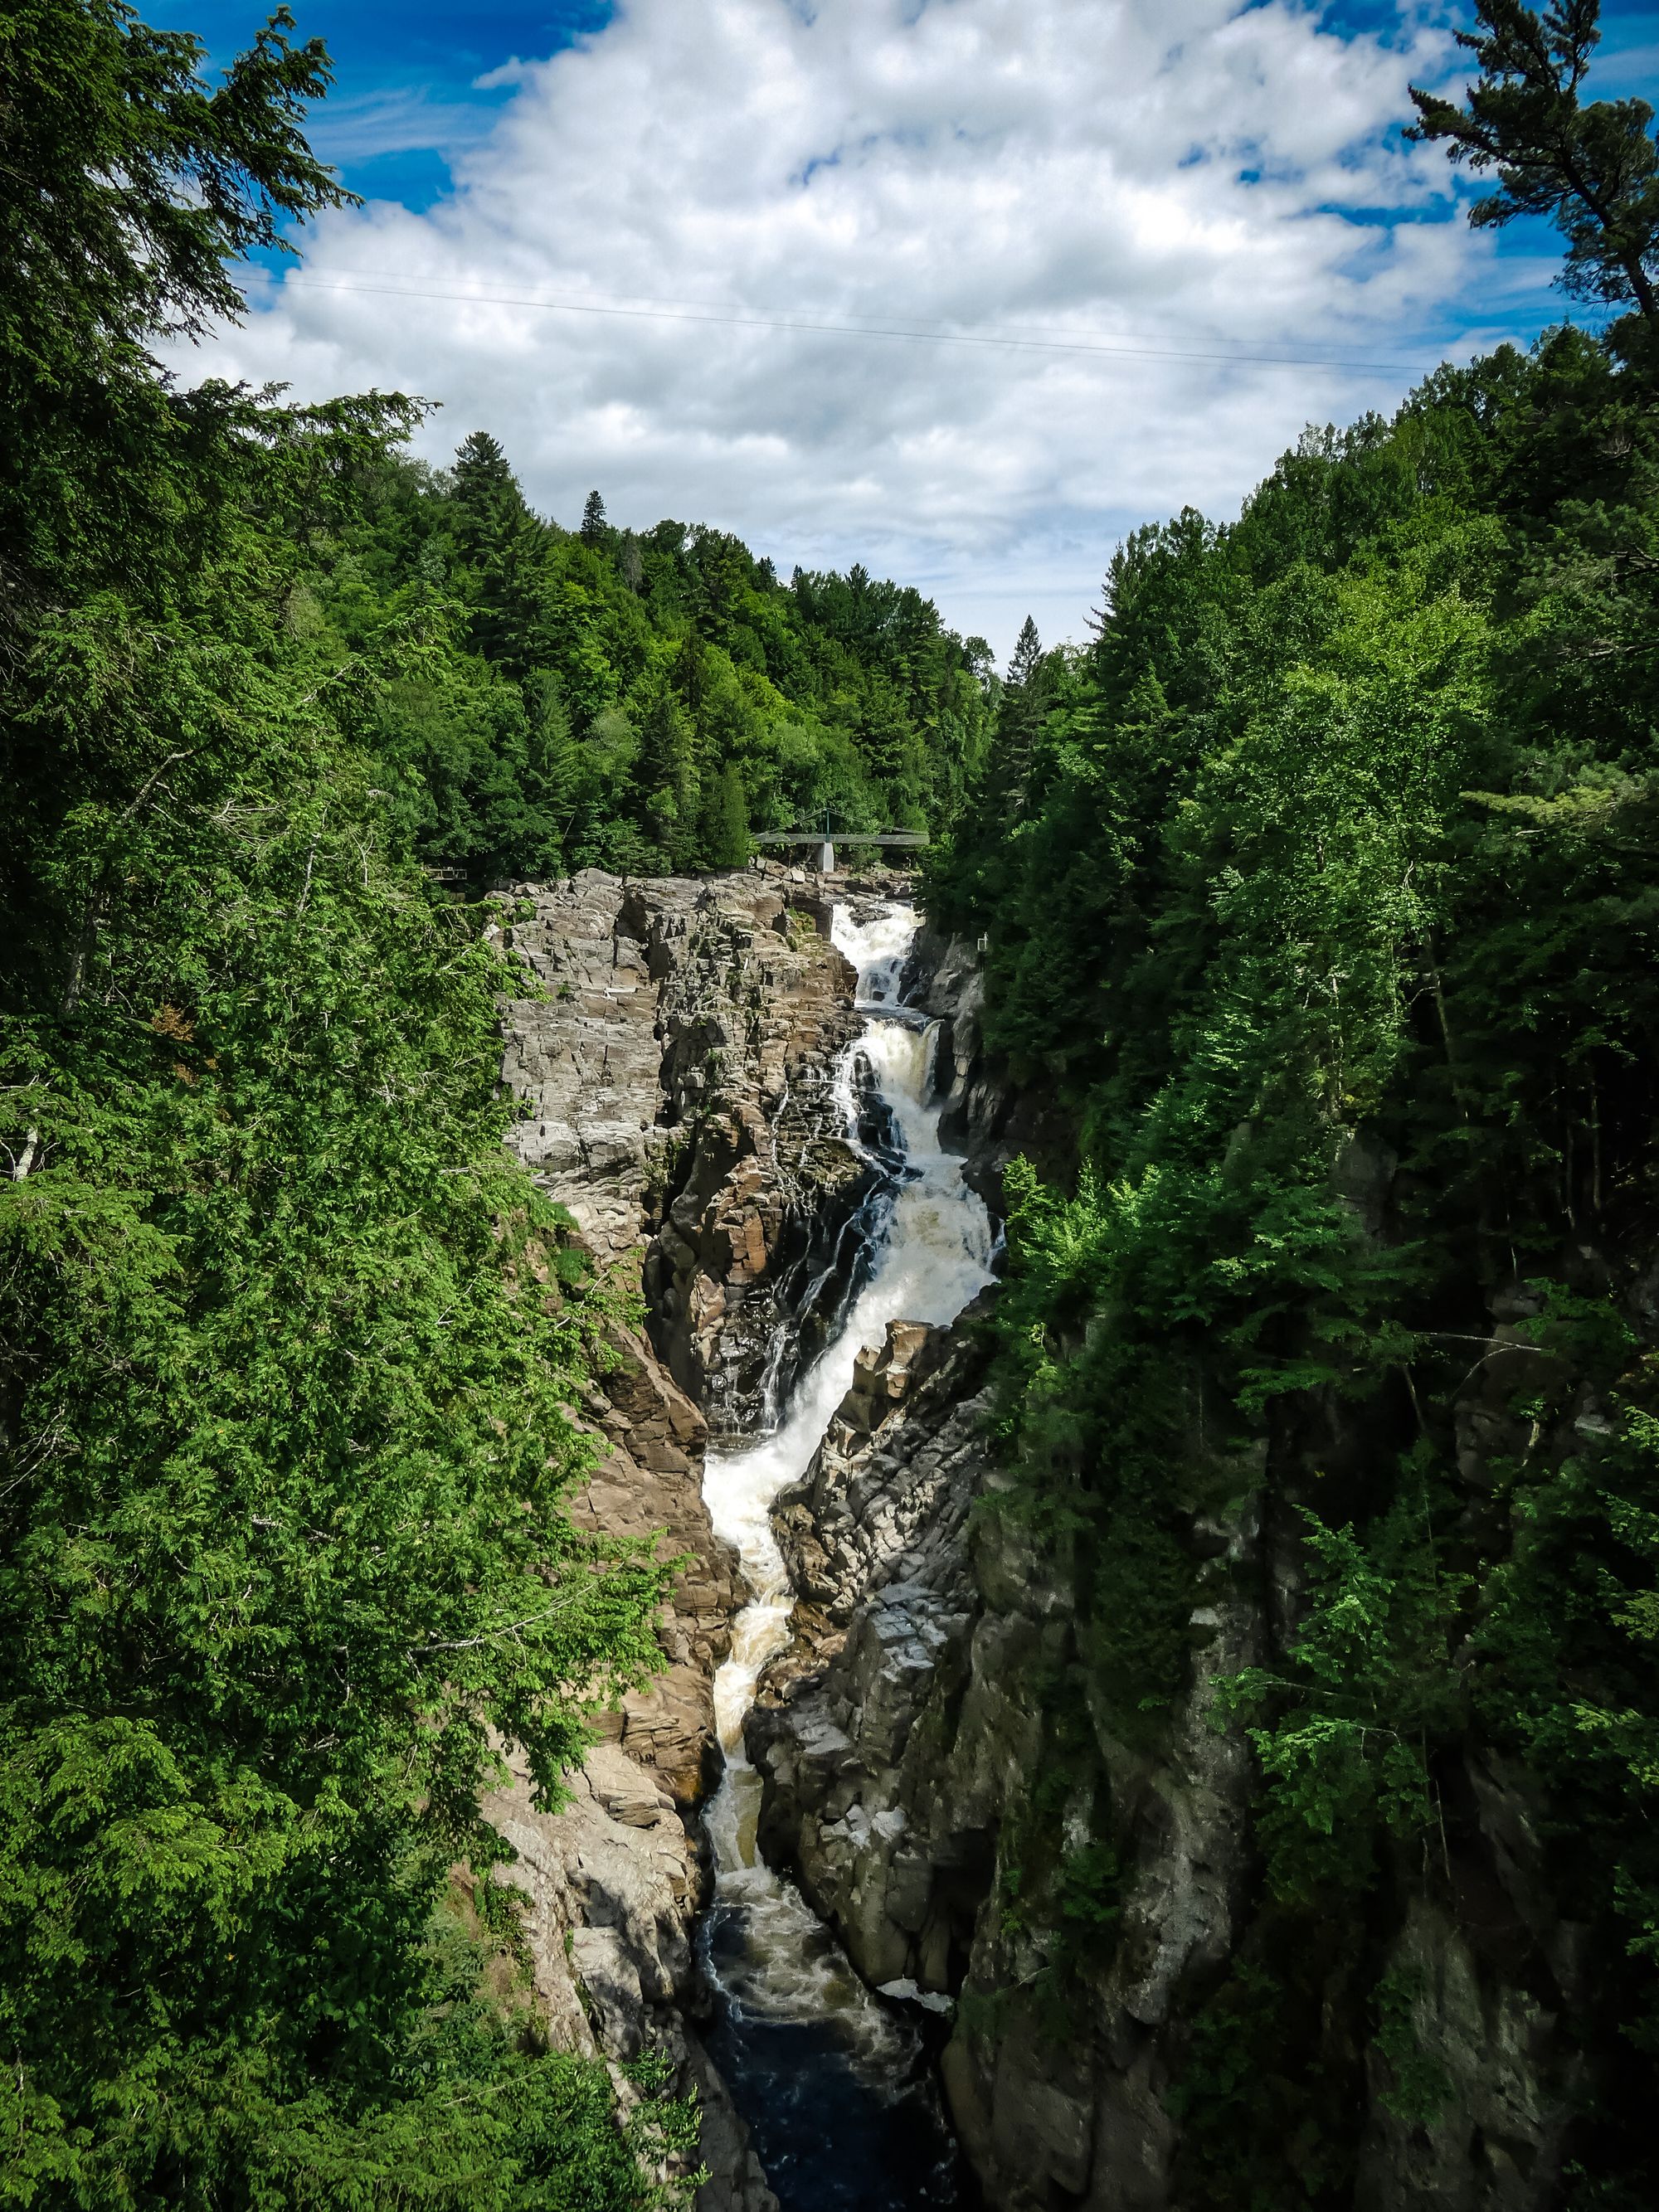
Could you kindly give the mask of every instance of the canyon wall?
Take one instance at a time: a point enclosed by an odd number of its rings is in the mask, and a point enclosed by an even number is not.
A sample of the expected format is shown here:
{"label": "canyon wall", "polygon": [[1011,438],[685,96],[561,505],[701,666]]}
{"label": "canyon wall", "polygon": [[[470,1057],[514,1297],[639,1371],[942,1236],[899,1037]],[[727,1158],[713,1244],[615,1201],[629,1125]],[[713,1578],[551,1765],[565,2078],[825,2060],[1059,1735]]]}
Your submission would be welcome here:
{"label": "canyon wall", "polygon": [[[1273,1971],[1272,1918],[1250,1826],[1258,1784],[1243,1729],[1215,1722],[1215,1679],[1278,1657],[1295,1632],[1305,1565],[1296,1502],[1316,1496],[1322,1468],[1366,1448],[1336,1407],[1316,1402],[1299,1425],[1244,1443],[1223,1485],[1229,1504],[1190,1516],[1192,1648],[1184,1698],[1154,1726],[1136,1727],[1081,1650],[1079,1538],[1024,1511],[1016,1474],[995,1456],[984,1312],[970,1311],[949,1333],[897,1326],[860,1371],[813,1466],[777,1506],[774,1522],[799,1590],[794,1647],[770,1668],[747,1733],[765,1782],[761,1837],[874,1984],[951,2022],[940,2063],[949,2110],[994,2212],[1158,2212],[1227,2200],[1183,2135],[1183,2096],[1206,2006],[1231,1973]],[[1540,2212],[1559,2200],[1564,2130],[1581,2069],[1562,2027],[1583,1963],[1545,1896],[1540,1838],[1546,1808],[1471,1745],[1466,1780],[1472,1811],[1446,1849],[1445,1886],[1401,1881],[1391,1923],[1356,1934],[1352,1958],[1333,1964],[1300,2059],[1360,2137],[1346,2200],[1364,2212]],[[929,945],[918,990],[945,1026],[939,1080],[949,1101],[944,1131],[989,1192],[1015,1149],[1063,1164],[1068,1132],[994,1079],[978,1050],[978,981],[965,948]],[[1502,1356],[1515,1316],[1498,1313],[1458,1410],[1465,1480],[1490,1494],[1510,1436]],[[1383,1218],[1392,1162],[1359,1151],[1344,1161],[1345,1194],[1374,1231]],[[1386,2052],[1355,1999],[1362,1959],[1401,1996]],[[1254,2073],[1283,2055],[1247,2045],[1233,2054],[1243,2127]],[[1437,2085],[1417,2106],[1401,2088],[1420,2076]],[[1297,2145],[1285,2143],[1284,2173],[1300,2188]]]}
{"label": "canyon wall", "polygon": [[696,1810],[718,1771],[710,1685],[743,1595],[732,1553],[713,1534],[700,1486],[707,1437],[742,1428],[779,1382],[767,1358],[782,1319],[806,1308],[799,1335],[831,1325],[859,1264],[851,1223],[872,1177],[839,1133],[843,1119],[829,1091],[835,1058],[854,1028],[851,970],[826,939],[828,913],[808,879],[777,872],[633,884],[591,870],[562,885],[516,887],[504,903],[503,937],[535,988],[505,1006],[505,1079],[526,1105],[510,1139],[543,1188],[568,1209],[595,1265],[620,1295],[608,1369],[580,1411],[606,1452],[572,1510],[577,1520],[616,1534],[661,1533],[665,1553],[688,1559],[661,1622],[665,1673],[600,1721],[605,1738],[573,1781],[574,1804],[556,1815],[537,1810],[521,1771],[489,1809],[519,1856],[507,1875],[522,1891],[538,2000],[555,2042],[625,2063],[648,2045],[670,2054],[679,2090],[697,2089],[704,2108],[702,2212],[764,2212],[774,2202],[691,2022],[698,1998],[689,1933],[707,1882]]}
{"label": "canyon wall", "polygon": [[[1281,1656],[1298,1621],[1305,1568],[1296,1504],[1367,1443],[1334,1404],[1238,1443],[1219,1504],[1190,1514],[1191,1653],[1184,1698],[1154,1724],[1139,1725],[1084,1652],[1078,1534],[1034,1520],[994,1441],[990,1292],[947,1330],[902,1321],[860,1356],[853,1384],[805,1477],[779,1498],[773,1521],[798,1591],[792,1647],[769,1667],[746,1735],[765,1784],[760,1841],[841,1938],[858,1970],[937,2037],[947,2106],[994,2212],[1161,2212],[1222,2201],[1196,2168],[1185,2088],[1216,1991],[1274,1963],[1252,1821],[1259,1786],[1243,1729],[1215,1724],[1215,1679]],[[492,1808],[517,1853],[539,2000],[556,2039],[623,2062],[652,2043],[704,2100],[705,2212],[763,2212],[773,2200],[698,2039],[690,1929],[707,1879],[696,1813],[715,1766],[710,1683],[741,1594],[700,1494],[705,1443],[753,1427],[841,1315],[859,1278],[872,1170],[842,1135],[849,1100],[832,1096],[834,1063],[854,1030],[850,972],[828,942],[822,884],[775,873],[634,884],[591,872],[568,885],[518,891],[508,939],[538,988],[507,1008],[507,1077],[527,1107],[513,1140],[602,1267],[640,1302],[611,1328],[614,1363],[582,1411],[607,1449],[576,1510],[608,1530],[658,1530],[689,1561],[663,1622],[665,1675],[623,1702],[559,1816],[537,1813],[520,1778]],[[1349,2201],[1362,2212],[1543,2212],[1559,2199],[1564,2127],[1583,2072],[1561,2023],[1577,2002],[1583,1948],[1549,1905],[1539,1839],[1547,1808],[1472,1742],[1441,1887],[1402,1881],[1392,1919],[1362,1932],[1368,1967],[1401,1994],[1386,2051],[1356,1998],[1358,1958],[1333,1964],[1299,2063],[1323,2084],[1359,2140]],[[984,1064],[972,954],[924,939],[913,994],[936,1019],[944,1135],[992,1197],[1015,1151],[1064,1172],[1073,1136],[1048,1103],[1014,1093]],[[1477,1502],[1513,1438],[1503,1359],[1516,1317],[1503,1310],[1459,1403],[1461,1463]],[[1381,1234],[1393,1162],[1354,1146],[1338,1171],[1358,1220]],[[1443,2094],[1414,2108],[1401,2081],[1419,2059]],[[1261,2051],[1234,2056],[1243,2116]]]}

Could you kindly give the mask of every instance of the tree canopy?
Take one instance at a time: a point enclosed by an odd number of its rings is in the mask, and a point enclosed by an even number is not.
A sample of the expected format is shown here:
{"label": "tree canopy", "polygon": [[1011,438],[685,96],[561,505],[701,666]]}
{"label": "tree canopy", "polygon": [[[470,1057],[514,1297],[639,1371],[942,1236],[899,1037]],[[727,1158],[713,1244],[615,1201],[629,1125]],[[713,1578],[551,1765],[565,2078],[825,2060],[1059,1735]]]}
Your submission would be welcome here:
{"label": "tree canopy", "polygon": [[[1422,2130],[1469,2122],[1435,2052],[1434,1999],[1400,1962],[1409,1915],[1442,1916],[1485,1973],[1510,1973],[1564,2024],[1557,2093],[1574,2105],[1565,2202],[1634,2209],[1659,2186],[1644,2102],[1659,2033],[1654,1566],[1659,1470],[1652,1266],[1658,1081],[1659,383],[1643,343],[1654,149],[1644,104],[1577,105],[1595,9],[1531,12],[1490,0],[1468,44],[1483,72],[1465,110],[1420,98],[1425,131],[1500,176],[1478,221],[1539,208],[1561,218],[1575,285],[1631,314],[1601,337],[1568,327],[1430,378],[1391,418],[1307,432],[1227,525],[1188,512],[1133,533],[1111,561],[1097,640],[1043,655],[1036,728],[1005,711],[960,817],[930,855],[930,899],[940,923],[987,942],[986,1042],[1043,1112],[1038,1157],[1012,1171],[1011,1273],[1001,1310],[1005,1502],[1070,1566],[1077,1618],[1045,1711],[1054,1806],[1097,1805],[1094,1850],[1127,1853],[1133,1838],[1069,1715],[1147,1752],[1167,1743],[1217,1607],[1255,1601],[1267,1649],[1224,1688],[1215,1716],[1251,1730],[1255,1886],[1229,1961],[1194,1994],[1180,2115],[1183,2205],[1330,2208],[1351,2204],[1369,2081]],[[1559,1972],[1515,1918],[1513,1954],[1492,1948],[1498,1881],[1474,1776],[1501,1772],[1529,1823],[1529,1925],[1581,1931],[1583,1969]],[[1062,1917],[1071,1833],[1044,1841],[1031,1829],[1019,1909]]]}

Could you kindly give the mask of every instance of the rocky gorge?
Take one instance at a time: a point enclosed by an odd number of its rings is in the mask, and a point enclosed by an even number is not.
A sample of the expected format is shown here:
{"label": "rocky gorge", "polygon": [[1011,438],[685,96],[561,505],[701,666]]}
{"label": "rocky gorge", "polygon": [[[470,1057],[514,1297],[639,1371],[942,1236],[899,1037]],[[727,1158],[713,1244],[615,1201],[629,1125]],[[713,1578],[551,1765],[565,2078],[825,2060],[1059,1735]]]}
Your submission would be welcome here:
{"label": "rocky gorge", "polygon": [[[1074,1540],[1032,1525],[994,1449],[989,1233],[975,1229],[1012,1152],[1054,1146],[1042,1105],[1000,1085],[978,1046],[978,974],[965,948],[882,926],[893,904],[797,872],[629,884],[597,873],[517,893],[509,939],[538,988],[507,1009],[506,1074],[526,1103],[514,1140],[603,1267],[643,1301],[612,1327],[613,1364],[585,1413],[608,1448],[580,1504],[596,1527],[663,1538],[687,1563],[661,1626],[665,1674],[611,1717],[564,1814],[538,1814],[521,1784],[493,1812],[517,1852],[539,2001],[556,2039],[624,2062],[653,2045],[703,2103],[704,2212],[795,2205],[987,2203],[1000,2211],[1160,2212],[1184,2202],[1181,2083],[1199,2007],[1231,1967],[1259,1909],[1249,1741],[1212,1717],[1214,1683],[1283,1648],[1304,1572],[1293,1532],[1261,1504],[1263,1443],[1232,1468],[1229,1498],[1189,1516],[1194,1598],[1186,1695],[1156,1736],[1125,1732],[1108,1703],[1062,1711],[1054,1686],[1078,1670],[1079,1565]],[[1401,2107],[1401,2040],[1347,2053],[1367,2112],[1355,2203],[1382,2212],[1540,2212],[1553,2200],[1575,2062],[1559,2027],[1573,1941],[1540,1907],[1536,1808],[1510,1775],[1473,1761],[1466,1889],[1485,1883],[1500,1942],[1419,1899],[1380,1938],[1413,2050],[1456,2090],[1443,2118]],[[1492,1450],[1503,1376],[1477,1374],[1462,1417],[1470,1453]],[[854,2177],[866,2138],[878,2176],[824,2188],[800,2145],[830,2130]],[[1343,1168],[1357,1216],[1378,1221],[1389,1163],[1351,1158]],[[967,2162],[959,2172],[938,2122],[942,2105]]]}
{"label": "rocky gorge", "polygon": [[[606,1452],[574,1507],[578,1519],[612,1534],[653,1534],[685,1564],[660,1625],[664,1673],[611,1716],[562,1814],[538,1811],[522,1778],[495,1801],[490,1817],[514,1848],[539,2007],[554,2041],[625,2064],[648,2046],[668,2055],[678,2087],[696,2091],[703,2110],[702,2205],[761,2212],[774,2201],[696,2022],[720,2018],[722,1986],[746,1991],[724,2006],[729,2021],[758,2007],[775,2030],[815,2028],[826,2008],[838,2026],[821,2066],[843,2101],[868,2102],[873,2074],[922,2084],[920,2041],[865,1992],[803,1907],[755,1858],[752,1815],[725,1818],[754,1672],[783,1637],[789,1604],[753,1602],[775,1553],[764,1529],[773,1467],[811,1452],[864,1333],[883,1333],[869,1300],[890,1235],[895,1153],[891,1110],[862,1050],[858,973],[836,948],[824,885],[796,872],[633,884],[592,871],[563,886],[518,888],[502,934],[534,987],[506,1007],[505,1078],[526,1103],[513,1139],[541,1186],[567,1208],[583,1246],[619,1295],[602,1387],[580,1410]],[[885,1310],[938,1297],[891,1268]],[[731,1534],[716,1526],[707,1501],[724,1492]],[[878,931],[891,902],[860,902]],[[898,961],[887,956],[878,991],[893,987]],[[961,1202],[982,1224],[984,1207],[963,1190]]]}

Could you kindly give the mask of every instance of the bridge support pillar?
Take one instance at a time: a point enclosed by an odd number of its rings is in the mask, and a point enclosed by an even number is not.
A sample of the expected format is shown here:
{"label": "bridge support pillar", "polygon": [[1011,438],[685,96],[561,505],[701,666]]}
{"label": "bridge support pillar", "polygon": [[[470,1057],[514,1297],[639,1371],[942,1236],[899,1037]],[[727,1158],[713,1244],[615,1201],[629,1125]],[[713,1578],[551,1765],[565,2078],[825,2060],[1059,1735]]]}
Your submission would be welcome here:
{"label": "bridge support pillar", "polygon": [[831,842],[825,841],[819,846],[817,861],[817,871],[821,873],[833,872],[836,866],[834,847]]}

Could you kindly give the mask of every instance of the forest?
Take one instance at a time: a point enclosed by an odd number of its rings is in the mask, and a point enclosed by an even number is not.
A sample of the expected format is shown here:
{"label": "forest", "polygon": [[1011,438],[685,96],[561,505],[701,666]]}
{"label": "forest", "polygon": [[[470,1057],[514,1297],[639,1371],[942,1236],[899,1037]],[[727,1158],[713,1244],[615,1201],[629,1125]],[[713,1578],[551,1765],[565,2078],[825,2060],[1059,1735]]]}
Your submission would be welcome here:
{"label": "forest", "polygon": [[499,1892],[452,1871],[488,1872],[504,1848],[479,1814],[503,1735],[524,1745],[550,1805],[605,1700],[661,1663],[653,1626],[670,1569],[650,1548],[577,1533],[564,1502],[594,1454],[568,1409],[596,1370],[613,1287],[592,1278],[562,1218],[505,1152],[496,999],[510,979],[487,929],[490,884],[599,864],[641,872],[741,863],[750,825],[832,815],[838,830],[927,821],[962,788],[986,725],[983,649],[954,638],[919,595],[854,573],[779,580],[731,537],[666,522],[642,538],[609,529],[595,497],[577,531],[533,516],[494,441],[474,432],[444,472],[406,457],[418,403],[378,396],[319,406],[164,373],[156,349],[240,308],[235,264],[343,194],[301,135],[328,63],[281,12],[214,88],[194,38],[151,28],[118,0],[26,0],[0,24],[0,651],[4,656],[0,1244],[0,2040],[6,2055],[0,2202],[100,2208],[413,2204],[588,2212],[656,2201],[662,2153],[696,2139],[693,2112],[653,2099],[648,2057],[626,2132],[605,2069],[540,2043]]}
{"label": "forest", "polygon": [[[1455,2085],[1411,2033],[1413,1989],[1379,1971],[1384,1938],[1421,1899],[1443,1908],[1486,1958],[1528,1939],[1478,1873],[1495,1802],[1518,1776],[1540,1837],[1531,1938],[1554,1963],[1538,1985],[1568,2016],[1584,2092],[1564,2203],[1636,2209],[1659,2191],[1645,2104],[1659,2048],[1659,1292],[1654,1103],[1659,1077],[1659,161],[1643,101],[1577,107],[1575,68],[1595,38],[1593,7],[1548,16],[1494,3],[1468,40],[1485,72],[1468,114],[1422,98],[1423,131],[1464,149],[1491,131],[1499,185],[1475,219],[1560,210],[1570,293],[1603,313],[1429,378],[1391,417],[1309,431],[1227,525],[1188,512],[1133,534],[1113,558],[1094,641],[1044,655],[1029,629],[963,814],[931,858],[931,905],[943,927],[988,940],[988,1043],[1047,1112],[1048,1146],[1012,1177],[1013,1258],[1000,1318],[1004,1437],[1031,1522],[1075,1560],[1080,1661],[1051,1691],[1051,1759],[1076,1762],[1079,1709],[1131,1741],[1159,1745],[1204,1636],[1198,1526],[1255,1497],[1281,1621],[1273,1651],[1219,1684],[1219,1719],[1243,1719],[1257,1756],[1255,1903],[1227,1977],[1198,2003],[1182,2084],[1183,2205],[1274,2211],[1350,2203],[1366,2044],[1391,2068],[1399,2108],[1432,2123]],[[1066,1846],[1035,1821],[1027,1883],[1066,1912]],[[1595,155],[1609,201],[1592,220],[1561,183],[1562,145]]]}
{"label": "forest", "polygon": [[729,534],[665,520],[643,535],[609,526],[599,493],[589,494],[579,530],[565,530],[532,514],[497,441],[474,431],[443,472],[387,451],[360,472],[351,518],[302,542],[284,618],[320,658],[382,675],[351,734],[386,775],[388,832],[425,865],[452,868],[479,885],[600,866],[635,875],[742,866],[752,829],[807,829],[828,818],[839,834],[925,826],[956,809],[986,739],[988,647],[946,631],[931,602],[854,566],[845,576],[796,570],[787,585]]}

